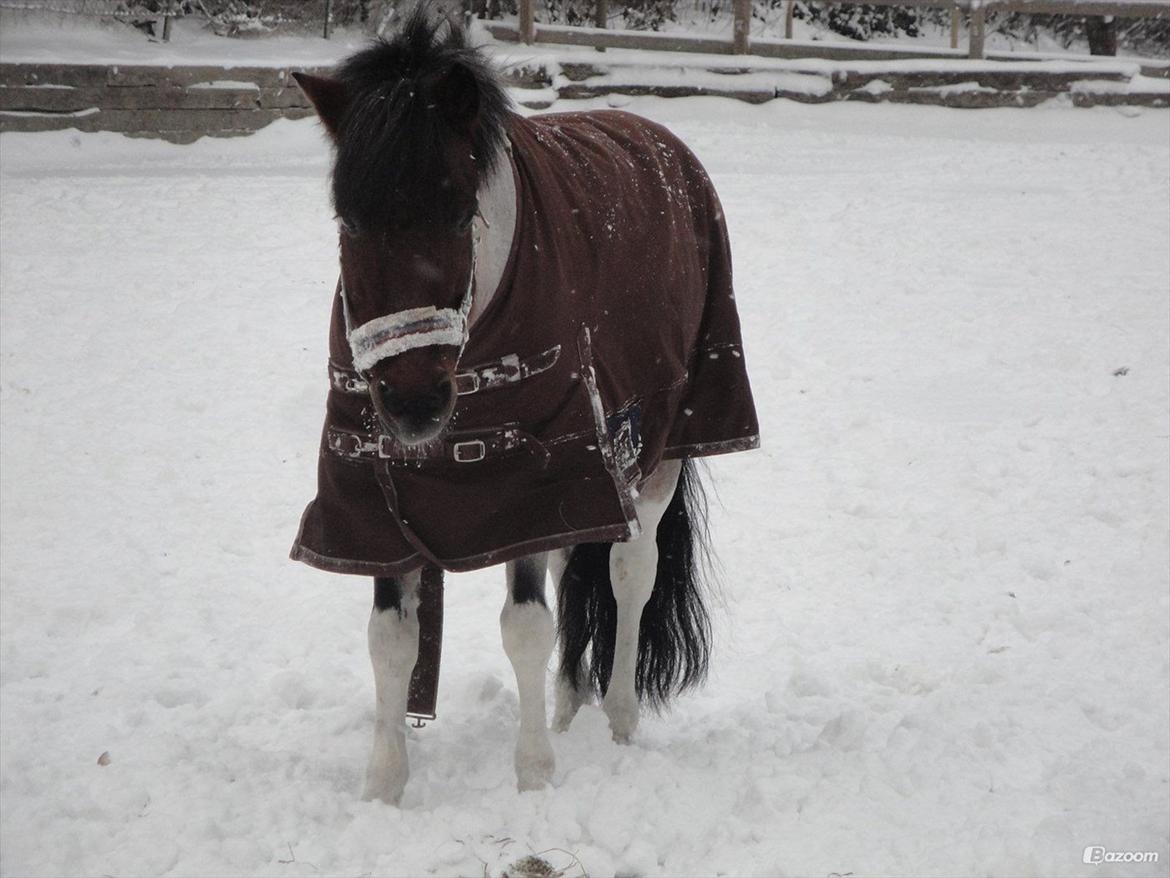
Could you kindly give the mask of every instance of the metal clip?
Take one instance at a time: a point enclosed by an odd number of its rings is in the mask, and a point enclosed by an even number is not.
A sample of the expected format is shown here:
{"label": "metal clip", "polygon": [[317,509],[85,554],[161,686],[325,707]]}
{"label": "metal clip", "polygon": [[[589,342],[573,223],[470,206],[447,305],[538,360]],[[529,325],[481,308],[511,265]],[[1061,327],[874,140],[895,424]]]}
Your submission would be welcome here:
{"label": "metal clip", "polygon": [[349,458],[359,458],[362,453],[362,441],[358,436],[344,433],[331,433],[328,438],[330,450],[341,456]]}

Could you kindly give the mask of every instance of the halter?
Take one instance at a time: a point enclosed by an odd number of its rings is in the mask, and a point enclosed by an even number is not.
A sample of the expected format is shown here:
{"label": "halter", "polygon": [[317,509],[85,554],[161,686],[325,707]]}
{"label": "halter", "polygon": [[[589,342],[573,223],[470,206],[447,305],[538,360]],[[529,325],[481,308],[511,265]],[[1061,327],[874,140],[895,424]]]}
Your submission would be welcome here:
{"label": "halter", "polygon": [[461,356],[469,335],[468,316],[472,306],[475,282],[476,257],[479,240],[478,225],[473,225],[471,239],[471,262],[467,288],[459,307],[438,309],[432,306],[402,310],[373,319],[353,328],[343,280],[340,288],[347,339],[352,353],[354,368],[359,372],[367,371],[380,361],[418,347],[441,345],[458,347]]}

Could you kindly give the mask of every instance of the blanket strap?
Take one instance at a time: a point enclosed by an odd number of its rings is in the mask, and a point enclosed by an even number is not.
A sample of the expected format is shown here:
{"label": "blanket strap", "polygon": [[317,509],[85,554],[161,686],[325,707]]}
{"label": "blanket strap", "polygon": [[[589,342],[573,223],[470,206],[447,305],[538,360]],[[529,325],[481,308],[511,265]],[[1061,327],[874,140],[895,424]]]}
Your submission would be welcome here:
{"label": "blanket strap", "polygon": [[416,728],[436,718],[437,691],[441,661],[443,620],[444,576],[442,569],[428,564],[422,569],[419,594],[419,604],[416,610],[419,624],[419,646],[418,657],[409,683],[407,716],[415,720],[413,724]]}
{"label": "blanket strap", "polygon": [[[548,350],[522,360],[514,353],[490,362],[456,373],[456,387],[458,395],[462,396],[512,385],[552,368],[560,358],[561,346],[557,345]],[[333,390],[350,395],[365,395],[368,391],[368,383],[358,372],[330,361],[329,366],[330,385]]]}
{"label": "blanket strap", "polygon": [[598,386],[593,360],[590,328],[582,325],[578,337],[578,353],[582,366],[581,377],[588,396],[591,411],[594,417],[598,447],[605,466],[613,481],[627,525],[629,539],[635,539],[642,533],[634,502],[634,494],[640,474],[636,455],[616,454],[607,416]]}
{"label": "blanket strap", "polygon": [[523,450],[535,454],[543,466],[548,464],[550,454],[543,444],[533,435],[514,426],[509,425],[494,431],[456,432],[444,437],[441,441],[416,447],[401,446],[390,435],[382,434],[358,433],[329,427],[326,435],[328,451],[346,459],[375,461],[384,460],[393,465],[412,465],[422,461],[443,460],[469,464]]}

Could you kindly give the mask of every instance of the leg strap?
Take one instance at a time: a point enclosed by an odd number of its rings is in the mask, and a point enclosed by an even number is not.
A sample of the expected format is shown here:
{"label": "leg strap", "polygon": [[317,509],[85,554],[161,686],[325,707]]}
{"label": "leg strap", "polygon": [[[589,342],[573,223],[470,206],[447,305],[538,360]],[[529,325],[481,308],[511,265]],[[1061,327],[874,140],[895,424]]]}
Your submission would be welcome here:
{"label": "leg strap", "polygon": [[419,591],[418,619],[419,623],[419,653],[409,685],[407,715],[414,718],[416,727],[422,727],[425,722],[436,719],[437,693],[441,660],[444,592],[444,575],[442,569],[431,565],[422,569]]}

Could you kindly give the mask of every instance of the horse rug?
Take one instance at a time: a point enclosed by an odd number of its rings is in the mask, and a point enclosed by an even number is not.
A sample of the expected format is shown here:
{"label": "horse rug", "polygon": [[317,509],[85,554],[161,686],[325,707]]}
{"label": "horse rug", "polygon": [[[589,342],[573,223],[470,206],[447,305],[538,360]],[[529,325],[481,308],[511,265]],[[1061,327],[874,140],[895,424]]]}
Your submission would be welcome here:
{"label": "horse rug", "polygon": [[510,118],[507,132],[519,206],[512,249],[498,290],[474,325],[460,362],[455,413],[443,438],[419,448],[404,447],[380,431],[364,380],[354,369],[339,295],[334,297],[330,338],[330,385],[318,467],[318,493],[304,513],[291,557],[327,571],[378,576],[398,575],[429,565],[460,572],[582,542],[628,540],[640,532],[633,504],[639,482],[665,459],[698,457],[758,447],[758,424],[743,355],[724,217],[716,193],[695,155],[665,128],[626,112],[597,111]]}

